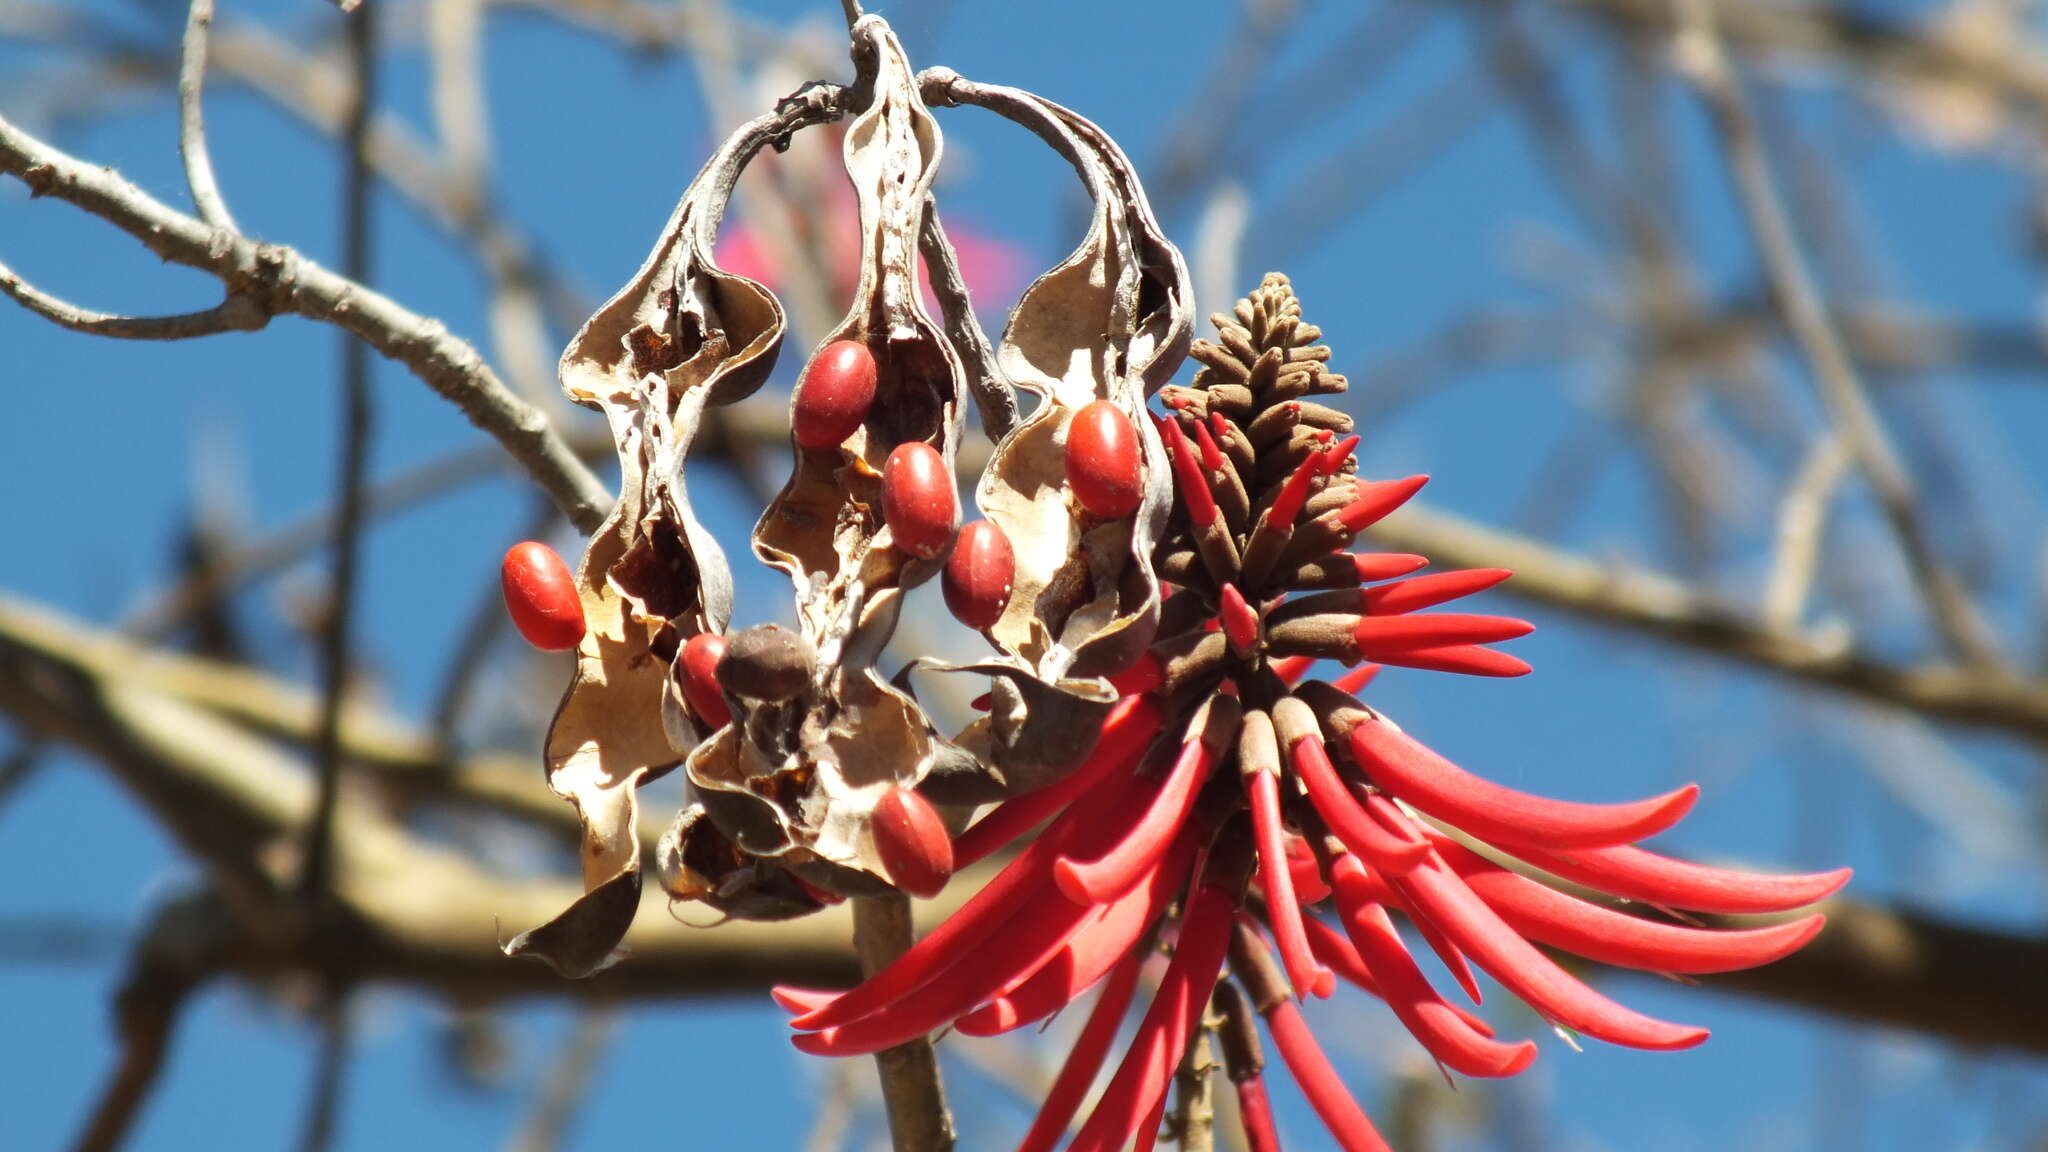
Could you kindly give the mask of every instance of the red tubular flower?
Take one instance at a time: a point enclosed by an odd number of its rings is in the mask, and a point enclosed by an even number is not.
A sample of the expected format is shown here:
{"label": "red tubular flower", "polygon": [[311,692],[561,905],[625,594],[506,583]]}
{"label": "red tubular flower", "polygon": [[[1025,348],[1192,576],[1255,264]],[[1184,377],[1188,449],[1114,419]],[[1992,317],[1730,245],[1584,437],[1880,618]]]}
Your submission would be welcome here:
{"label": "red tubular flower", "polygon": [[1160,728],[1161,716],[1158,700],[1148,695],[1127,695],[1111,710],[1095,748],[1085,762],[1056,784],[1002,803],[954,841],[955,869],[976,863],[1066,807],[1076,797],[1090,790],[1116,769],[1128,765],[1144,751]]}
{"label": "red tubular flower", "polygon": [[1223,884],[1206,882],[1198,888],[1187,908],[1170,966],[1126,1056],[1069,1152],[1110,1152],[1124,1147],[1140,1134],[1140,1126],[1163,1094],[1220,972],[1231,931],[1236,892]]}
{"label": "red tubular flower", "polygon": [[[1334,992],[1334,975],[1315,960],[1302,921],[1288,866],[1278,791],[1278,758],[1274,755],[1269,766],[1247,767],[1246,780],[1257,843],[1261,886],[1287,974],[1298,993],[1327,998]],[[1269,720],[1261,733],[1248,721],[1246,734],[1270,745],[1273,739]]]}
{"label": "red tubular flower", "polygon": [[[1520,619],[1437,609],[1500,584],[1503,569],[1417,574],[1422,556],[1344,552],[1356,535],[1412,497],[1426,478],[1358,482],[1349,419],[1313,399],[1343,390],[1283,280],[1270,280],[1235,313],[1243,323],[1222,345],[1197,344],[1196,386],[1171,390],[1162,434],[1178,502],[1155,554],[1170,596],[1152,652],[1110,682],[1121,694],[1091,755],[1057,782],[994,807],[952,843],[960,867],[1047,826],[974,897],[889,967],[846,994],[778,989],[808,1052],[869,1052],[948,1025],[969,1036],[1001,1033],[1045,1018],[1107,983],[1022,1148],[1051,1150],[1080,1111],[1132,999],[1142,958],[1163,946],[1172,956],[1132,1040],[1071,1147],[1085,1151],[1150,1145],[1168,1086],[1213,996],[1225,1062],[1256,1152],[1278,1152],[1257,1048],[1260,1019],[1286,1067],[1343,1149],[1386,1148],[1310,1033],[1297,999],[1330,994],[1339,978],[1377,997],[1446,1070],[1479,1078],[1517,1075],[1535,1058],[1533,1041],[1497,1039],[1486,1022],[1433,987],[1395,925],[1405,917],[1476,1003],[1479,968],[1550,1022],[1619,1045],[1668,1050],[1700,1043],[1706,1030],[1650,1019],[1607,999],[1565,971],[1537,945],[1616,965],[1669,973],[1716,973],[1770,962],[1800,947],[1823,927],[1820,915],[1731,932],[1679,923],[1663,909],[1734,913],[1790,911],[1830,895],[1848,872],[1762,877],[1687,863],[1634,846],[1681,820],[1698,794],[1692,786],[1633,803],[1593,804],[1527,795],[1462,770],[1356,699],[1384,666],[1500,677],[1528,673],[1528,664],[1488,646],[1529,632]],[[1617,908],[1554,886],[1561,879],[1638,906]],[[1302,679],[1323,659],[1348,666],[1333,683]]]}
{"label": "red tubular flower", "polygon": [[1143,957],[1142,953],[1132,952],[1116,967],[1026,1136],[1017,1152],[1049,1152],[1064,1133],[1106,1057],[1134,993]]}

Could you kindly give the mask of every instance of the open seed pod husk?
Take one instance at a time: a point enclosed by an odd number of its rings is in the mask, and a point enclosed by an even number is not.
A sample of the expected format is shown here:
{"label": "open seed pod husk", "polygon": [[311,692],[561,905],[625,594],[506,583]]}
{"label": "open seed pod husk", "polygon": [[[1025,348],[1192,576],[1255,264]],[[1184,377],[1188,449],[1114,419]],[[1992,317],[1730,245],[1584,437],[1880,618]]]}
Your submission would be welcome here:
{"label": "open seed pod husk", "polygon": [[893,786],[914,787],[933,765],[934,731],[918,702],[885,681],[874,666],[894,629],[904,590],[935,575],[945,559],[908,551],[883,513],[883,465],[900,445],[919,442],[935,450],[950,485],[960,434],[964,374],[956,351],[924,309],[917,287],[918,237],[942,143],[899,44],[882,20],[870,16],[853,28],[856,61],[868,83],[869,103],[847,126],[842,155],[860,205],[861,273],[849,311],[819,346],[852,341],[868,349],[877,367],[875,395],[859,425],[840,444],[809,448],[792,438],[794,473],[759,521],[752,539],[758,557],[789,575],[796,591],[796,630],[811,658],[809,690],[796,699],[751,699],[726,687],[737,710],[734,725],[696,749],[687,771],[709,818],[745,852],[778,857],[822,887],[849,894],[881,890],[887,882],[869,827],[872,808]]}
{"label": "open seed pod husk", "polygon": [[838,111],[822,96],[793,101],[743,127],[713,156],[680,201],[649,258],[629,284],[598,310],[571,342],[560,365],[564,388],[572,400],[605,414],[621,464],[621,498],[587,549],[577,574],[587,623],[574,674],[549,728],[544,753],[550,788],[576,807],[584,827],[580,858],[587,895],[551,923],[508,942],[507,953],[537,955],[568,975],[582,975],[605,963],[631,923],[641,882],[636,789],[674,768],[702,734],[679,694],[675,661],[685,640],[701,631],[722,631],[731,612],[731,574],[715,539],[693,515],[684,479],[685,460],[707,405],[729,403],[754,391],[770,372],[785,326],[781,307],[761,284],[721,271],[711,260],[712,244],[738,172],[760,149],[804,125],[831,119]]}
{"label": "open seed pod husk", "polygon": [[[1158,620],[1159,590],[1149,559],[1170,515],[1170,465],[1145,409],[1146,398],[1172,375],[1186,355],[1192,332],[1192,303],[1185,263],[1160,230],[1124,154],[1096,126],[1070,111],[1022,90],[972,83],[935,69],[926,83],[931,99],[981,105],[1017,121],[1066,156],[1082,179],[1094,203],[1088,232],[1073,254],[1029,286],[1012,314],[996,356],[1013,384],[1041,398],[1034,412],[998,443],[975,493],[982,514],[1004,531],[1016,556],[1011,600],[987,634],[1007,657],[1012,672],[991,682],[995,701],[1010,719],[980,719],[956,742],[984,752],[1010,794],[1040,786],[1068,767],[1028,735],[1046,729],[1024,713],[1034,707],[1050,708],[1061,723],[1101,721],[1107,688],[1095,679],[1130,667],[1151,643]],[[1077,412],[1105,400],[1128,420],[1141,448],[1142,491],[1135,508],[1123,516],[1100,517],[1081,505],[1067,476],[1067,436]],[[1019,690],[1022,675],[1061,690],[1070,700]],[[1060,745],[1084,755],[1091,740],[1064,740]],[[1074,685],[1093,680],[1096,688],[1082,692]]]}

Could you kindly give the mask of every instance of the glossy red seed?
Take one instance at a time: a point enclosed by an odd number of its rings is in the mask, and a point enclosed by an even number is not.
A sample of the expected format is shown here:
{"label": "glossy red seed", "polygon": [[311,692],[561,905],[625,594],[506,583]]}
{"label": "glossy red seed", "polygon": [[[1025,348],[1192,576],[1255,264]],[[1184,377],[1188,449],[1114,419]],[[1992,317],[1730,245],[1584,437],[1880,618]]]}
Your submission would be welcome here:
{"label": "glossy red seed", "polygon": [[508,612],[523,637],[536,648],[551,651],[575,648],[586,630],[580,595],[573,577],[563,560],[547,545],[530,541],[515,545],[506,553],[501,568],[501,581]]}
{"label": "glossy red seed", "polygon": [[963,624],[984,631],[1000,619],[1009,601],[1013,587],[1015,567],[1014,552],[1007,536],[999,526],[987,520],[977,520],[962,527],[942,577],[942,590],[949,609]]}
{"label": "glossy red seed", "polygon": [[1073,418],[1068,427],[1065,450],[1065,465],[1068,484],[1078,502],[1092,515],[1106,519],[1126,517],[1136,510],[1142,499],[1142,449],[1135,426],[1127,415],[1109,400],[1098,400],[1083,407]]}
{"label": "glossy red seed", "polygon": [[716,667],[726,648],[726,640],[722,635],[704,632],[691,637],[685,644],[681,654],[684,696],[691,709],[709,730],[721,728],[730,722],[730,712],[716,676]]}
{"label": "glossy red seed", "polygon": [[954,868],[952,841],[938,813],[922,795],[909,788],[893,785],[874,808],[872,826],[877,850],[892,882],[903,891],[922,898],[934,897],[943,889]]}
{"label": "glossy red seed", "polygon": [[791,419],[794,436],[801,446],[817,449],[839,446],[863,423],[872,404],[877,384],[877,367],[873,355],[864,344],[850,339],[833,342],[820,351],[805,371],[796,388]]}
{"label": "glossy red seed", "polygon": [[892,530],[895,546],[915,557],[930,559],[943,553],[951,542],[959,520],[959,507],[953,477],[939,453],[923,441],[912,441],[899,445],[886,460],[883,471],[882,500],[884,518]]}

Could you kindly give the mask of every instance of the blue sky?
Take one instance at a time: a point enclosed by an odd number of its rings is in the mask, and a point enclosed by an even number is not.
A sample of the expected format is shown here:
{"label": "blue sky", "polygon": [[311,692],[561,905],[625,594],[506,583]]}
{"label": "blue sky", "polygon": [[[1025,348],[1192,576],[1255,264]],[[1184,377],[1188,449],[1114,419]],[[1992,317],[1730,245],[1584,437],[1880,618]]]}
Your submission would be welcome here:
{"label": "blue sky", "polygon": [[[1699,780],[1707,792],[1672,848],[1805,869],[1853,863],[1861,896],[1912,901],[1967,919],[2039,930],[2040,837],[2015,860],[1960,844],[1873,779],[1852,706],[1495,599],[1541,626],[1514,649],[1539,670],[1514,683],[1388,672],[1372,700],[1451,758],[1517,788],[1606,800]],[[0,379],[11,413],[0,425],[0,516],[15,544],[0,551],[0,591],[110,625],[157,588],[198,484],[230,485],[249,532],[277,527],[328,502],[336,447],[335,333],[301,321],[184,345],[124,345],[69,334],[0,307]],[[1297,72],[1358,18],[1347,4],[1308,2],[1246,129],[1213,139],[1253,198],[1242,280],[1279,261],[1348,371],[1417,340],[1479,303],[1544,309],[1617,291],[1585,224],[1557,199],[1518,121],[1497,106],[1391,185],[1341,170],[1328,181],[1346,210],[1309,234],[1269,212],[1291,180],[1359,136],[1480,79],[1478,27],[1464,8],[1433,9],[1393,66],[1349,76]],[[1548,1041],[1527,1087],[1461,1084],[1459,1094],[1533,1115],[1545,1149],[1990,1149],[2039,1138],[2048,1120],[2042,1065],[1841,1024],[1698,989],[1633,978],[1610,985],[1628,1003],[1715,1030],[1702,1050],[1663,1056]],[[503,10],[489,24],[489,97],[502,208],[594,300],[624,282],[713,140],[686,62],[634,55],[526,12]],[[1886,294],[1951,313],[2020,323],[2036,313],[2038,274],[2019,247],[2030,190],[2021,165],[1930,151],[1834,89],[1794,81],[1765,105],[1812,137],[1850,133],[1855,223],[1880,237],[1877,280]],[[1098,120],[1146,169],[1234,22],[1169,3],[1045,2],[1027,5],[885,4],[915,62],[1036,89]],[[630,1007],[569,1146],[588,1150],[650,1139],[681,1148],[796,1148],[825,1072],[786,1046],[776,1010],[764,999]],[[1589,352],[1570,361],[1468,373],[1364,429],[1367,473],[1431,472],[1436,506],[1500,525],[1528,516],[1530,479],[1559,439],[1597,428],[1614,352],[1590,314],[1557,319]],[[0,923],[56,916],[131,926],[192,871],[146,817],[88,762],[59,754],[0,810]],[[504,479],[380,523],[368,538],[361,649],[395,711],[422,717],[467,612],[529,512],[524,488]],[[464,1088],[446,1070],[444,1008],[407,992],[364,995],[339,1147],[497,1147],[513,1127],[570,1020],[557,1004],[506,1011],[511,1065],[503,1086]],[[188,1011],[169,1074],[137,1131],[136,1149],[266,1148],[294,1140],[312,1061],[310,1032],[276,1001],[217,986]],[[69,1138],[113,1057],[107,1000],[121,969],[118,948],[82,965],[0,964],[0,1148],[56,1148]],[[1884,395],[1887,416],[1907,426],[1930,412],[1975,448],[1954,480],[2023,562],[2041,556],[2048,391],[2038,377],[1970,384],[1938,378]],[[338,167],[331,148],[252,95],[218,84],[208,100],[216,169],[242,226],[332,262]],[[100,222],[0,188],[0,256],[44,289],[99,309],[175,312],[218,298],[204,277],[160,265]],[[945,114],[948,224],[1004,239],[1047,267],[1074,241],[1072,173],[1013,129],[967,110]],[[463,250],[390,193],[378,196],[377,285],[474,340],[486,336],[480,273]],[[1714,288],[1753,290],[1755,268],[1704,120],[1688,98],[1667,88],[1654,112],[1671,124],[1690,256]],[[1557,538],[1588,553],[1670,564],[1655,535],[1649,473],[1634,442],[1595,431],[1585,442],[1605,466]],[[173,104],[160,92],[61,130],[60,144],[182,204]],[[383,474],[479,441],[460,416],[396,366],[377,363],[374,470]],[[1311,1017],[1373,1111],[1389,1064],[1420,1055],[1371,1005],[1344,999]],[[948,1066],[968,1148],[998,1147],[1029,1119],[1023,1103],[958,1058]],[[1608,54],[1585,50],[1565,69],[1566,95],[1605,154],[1616,155]],[[2025,565],[1987,572],[1986,601],[2017,653],[2037,646]],[[2031,803],[2031,764],[2010,742],[1959,732],[1952,743],[2001,792]],[[20,116],[61,60],[0,41],[0,115]],[[386,70],[389,107],[429,135],[423,58],[407,36]],[[324,4],[226,1],[222,17],[294,31],[334,26]],[[552,706],[544,679],[494,681],[500,714]],[[271,624],[256,631],[283,673],[311,676],[311,655]],[[831,3],[735,5],[772,23],[836,21]],[[97,0],[91,9],[139,30],[172,36],[176,17]],[[1291,1147],[1318,1147],[1314,1122],[1291,1090],[1277,1090]],[[1897,564],[1877,533],[1850,531],[1877,582]],[[1924,637],[1904,622],[1872,631],[1871,643],[1906,653]],[[716,498],[714,528],[737,540],[753,512]],[[1715,574],[1730,593],[1754,596],[1762,561]],[[759,580],[742,619],[775,613],[778,584]],[[1497,1147],[1488,1130],[1449,1127],[1446,1147]],[[1510,1032],[1535,1032],[1496,992],[1488,1012]],[[275,584],[244,603],[246,620],[274,619]],[[1758,553],[1753,521],[1726,529],[1735,554]],[[1165,220],[1186,247],[1194,212]]]}

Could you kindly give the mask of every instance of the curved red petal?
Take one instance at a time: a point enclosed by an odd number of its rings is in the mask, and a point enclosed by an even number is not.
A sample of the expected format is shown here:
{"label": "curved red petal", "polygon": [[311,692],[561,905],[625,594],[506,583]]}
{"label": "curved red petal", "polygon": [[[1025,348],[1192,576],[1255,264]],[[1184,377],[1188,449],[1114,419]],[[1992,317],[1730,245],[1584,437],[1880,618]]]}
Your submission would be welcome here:
{"label": "curved red petal", "polygon": [[1323,1122],[1345,1152],[1392,1152],[1344,1086],[1311,1034],[1294,1003],[1284,999],[1266,1013],[1268,1027],[1285,1064]]}
{"label": "curved red petal", "polygon": [[1586,902],[1484,860],[1455,845],[1439,845],[1439,850],[1475,893],[1515,931],[1536,942],[1595,961],[1621,967],[1664,973],[1705,974],[1742,970],[1770,963],[1802,948],[1824,927],[1825,917],[1816,913],[1793,921],[1751,929],[1702,929],[1648,920]]}
{"label": "curved red petal", "polygon": [[1001,929],[1000,945],[981,948],[885,1006],[842,1025],[793,1036],[794,1045],[812,1055],[849,1056],[871,1054],[923,1036],[965,1014],[1005,986],[1040,968],[1053,957],[1092,915],[1093,910],[1072,904],[1048,889],[1032,896]]}
{"label": "curved red petal", "polygon": [[1246,782],[1250,795],[1259,866],[1259,877],[1276,946],[1297,997],[1312,995],[1326,999],[1334,993],[1335,983],[1333,972],[1316,962],[1306,938],[1302,914],[1292,886],[1285,843],[1286,832],[1281,821],[1276,773],[1256,770]]}
{"label": "curved red petal", "polygon": [[[1071,901],[1086,905],[1103,904],[1133,889],[1164,853],[1193,810],[1199,791],[1218,759],[1218,750],[1197,738],[1187,743],[1163,782],[1154,791],[1135,821],[1126,826],[1108,811],[1090,814],[1096,827],[1104,829],[1127,828],[1125,832],[1098,855],[1085,858],[1064,854],[1053,865],[1054,880]],[[1135,801],[1146,801],[1142,788],[1133,791]]]}
{"label": "curved red petal", "polygon": [[1212,525],[1218,520],[1219,512],[1207,479],[1202,473],[1195,451],[1188,442],[1178,420],[1168,417],[1158,421],[1177,480],[1176,489],[1192,520],[1198,526]]}
{"label": "curved red petal", "polygon": [[1125,1147],[1134,1138],[1162,1095],[1208,1000],[1222,966],[1233,919],[1234,895],[1219,887],[1204,884],[1189,903],[1169,967],[1125,1057],[1097,1105],[1070,1148],[1070,1152],[1108,1152]]}
{"label": "curved red petal", "polygon": [[1630,845],[1556,851],[1516,848],[1514,854],[1559,877],[1620,897],[1667,907],[1710,913],[1738,914],[1780,912],[1807,906],[1830,896],[1848,882],[1853,870],[1846,868],[1811,874],[1761,874],[1713,867],[1667,857]]}
{"label": "curved red petal", "polygon": [[1017,1152],[1051,1152],[1078,1109],[1101,1066],[1134,994],[1143,956],[1133,952],[1116,968],[1097,1002]]}
{"label": "curved red petal", "polygon": [[1363,590],[1363,602],[1368,613],[1376,615],[1389,615],[1413,612],[1486,590],[1509,578],[1512,574],[1508,569],[1485,568],[1450,571],[1415,577]]}
{"label": "curved red petal", "polygon": [[1097,744],[1086,760],[1056,783],[1003,802],[955,839],[953,849],[956,870],[978,862],[1067,806],[1102,781],[1116,768],[1130,764],[1148,748],[1164,720],[1157,698],[1145,695],[1129,695],[1116,703],[1105,720]]}
{"label": "curved red petal", "polygon": [[1533,845],[1552,848],[1598,847],[1632,841],[1660,832],[1680,820],[1695,800],[1698,788],[1692,784],[1664,795],[1633,803],[1598,805],[1561,801],[1512,790],[1464,771],[1387,723],[1372,721],[1355,725],[1350,734],[1354,756],[1377,784],[1411,805],[1480,838],[1507,845]]}
{"label": "curved red petal", "polygon": [[1274,1123],[1270,1101],[1265,1089],[1262,1076],[1254,1074],[1236,1082],[1234,1086],[1238,1102],[1242,1129],[1249,1152],[1283,1152]]}
{"label": "curved red petal", "polygon": [[1412,498],[1429,480],[1428,475],[1416,475],[1400,479],[1359,483],[1352,501],[1333,515],[1347,532],[1356,533],[1384,518]]}
{"label": "curved red petal", "polygon": [[1428,852],[1427,842],[1408,841],[1395,837],[1369,818],[1342,782],[1318,738],[1308,737],[1297,740],[1290,750],[1290,758],[1312,804],[1344,846],[1386,873],[1404,872],[1416,866]]}
{"label": "curved red petal", "polygon": [[1492,615],[1446,612],[1388,616],[1372,615],[1361,617],[1351,631],[1362,658],[1377,661],[1388,660],[1406,651],[1470,644],[1486,644],[1519,638],[1533,632],[1534,626],[1520,619]]}
{"label": "curved red petal", "polygon": [[[1384,999],[1376,979],[1355,946],[1344,934],[1317,917],[1308,917],[1305,921],[1312,948],[1319,959],[1330,966],[1337,974],[1369,994]],[[1469,1030],[1491,1040],[1495,1035],[1493,1028],[1478,1014],[1456,1002],[1442,999],[1441,1004]]]}
{"label": "curved red petal", "polygon": [[955,1022],[963,1034],[981,1036],[1000,1034],[1050,1016],[1070,1003],[1134,949],[1147,929],[1157,922],[1181,890],[1194,849],[1194,837],[1182,837],[1146,883],[1112,904],[1071,938],[1059,953],[1030,975]]}
{"label": "curved red petal", "polygon": [[1368,583],[1405,576],[1428,565],[1427,558],[1419,555],[1398,553],[1351,553],[1351,559],[1357,570],[1360,582]]}
{"label": "curved red petal", "polygon": [[1431,671],[1504,678],[1524,676],[1534,670],[1530,665],[1517,657],[1477,644],[1460,644],[1440,647],[1421,648],[1381,655],[1375,658],[1386,664]]}
{"label": "curved red petal", "polygon": [[1663,1050],[1692,1047],[1707,1039],[1707,1030],[1656,1020],[1623,1007],[1576,980],[1508,926],[1446,865],[1434,858],[1401,879],[1401,887],[1421,912],[1441,927],[1454,943],[1504,986],[1544,1016],[1590,1036],[1624,1046]]}
{"label": "curved red petal", "polygon": [[1511,1045],[1491,1039],[1491,1031],[1472,1028],[1469,1013],[1439,996],[1416,964],[1388,916],[1371,895],[1362,865],[1349,856],[1340,858],[1333,867],[1338,903],[1348,937],[1380,982],[1383,997],[1410,1033],[1434,1056],[1456,1072],[1479,1077],[1506,1077],[1523,1071],[1537,1054],[1534,1043],[1526,1041]]}

